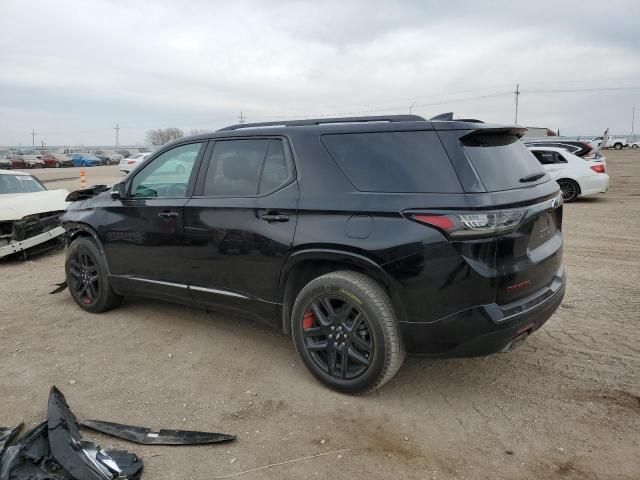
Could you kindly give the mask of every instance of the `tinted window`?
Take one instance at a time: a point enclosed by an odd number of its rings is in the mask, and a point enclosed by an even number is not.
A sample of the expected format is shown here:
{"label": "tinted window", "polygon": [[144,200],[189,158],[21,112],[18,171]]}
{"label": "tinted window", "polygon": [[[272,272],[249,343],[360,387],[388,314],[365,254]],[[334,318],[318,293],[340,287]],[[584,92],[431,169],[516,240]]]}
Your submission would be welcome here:
{"label": "tinted window", "polygon": [[216,142],[206,176],[203,194],[207,196],[249,196],[257,194],[260,174],[270,143],[270,139],[244,139],[242,140],[225,140]]}
{"label": "tinted window", "polygon": [[498,191],[519,188],[545,182],[550,179],[546,175],[534,182],[521,183],[520,179],[539,173],[544,173],[535,157],[517,136],[505,134],[476,134],[463,140],[464,149],[469,159],[488,191]]}
{"label": "tinted window", "polygon": [[46,190],[34,177],[27,175],[22,175],[0,174],[0,194],[32,193]]}
{"label": "tinted window", "polygon": [[269,193],[286,182],[289,178],[290,174],[286,159],[282,141],[274,139],[270,141],[262,172],[260,183],[259,192],[261,194]]}
{"label": "tinted window", "polygon": [[544,165],[554,164],[557,163],[556,158],[554,154],[554,152],[546,151],[532,151],[533,155],[537,158],[540,163]]}
{"label": "tinted window", "polygon": [[451,193],[461,192],[461,188],[455,172],[441,143],[435,132],[415,131],[413,132],[389,132],[323,135],[322,141],[328,151],[350,181],[358,190],[377,192],[418,192]]}
{"label": "tinted window", "polygon": [[152,197],[156,198],[181,197],[185,195],[188,182],[196,159],[202,144],[196,143],[192,144],[182,145],[163,153],[142,169],[133,179],[131,190],[131,197]]}

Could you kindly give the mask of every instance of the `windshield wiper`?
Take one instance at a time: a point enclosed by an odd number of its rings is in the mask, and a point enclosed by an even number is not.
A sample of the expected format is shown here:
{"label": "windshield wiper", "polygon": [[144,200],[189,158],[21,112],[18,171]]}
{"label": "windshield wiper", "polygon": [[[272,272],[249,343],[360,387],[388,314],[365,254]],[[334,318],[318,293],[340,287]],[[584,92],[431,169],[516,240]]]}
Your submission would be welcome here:
{"label": "windshield wiper", "polygon": [[544,177],[547,174],[544,172],[540,173],[538,173],[523,177],[519,180],[522,183],[527,183],[535,181]]}

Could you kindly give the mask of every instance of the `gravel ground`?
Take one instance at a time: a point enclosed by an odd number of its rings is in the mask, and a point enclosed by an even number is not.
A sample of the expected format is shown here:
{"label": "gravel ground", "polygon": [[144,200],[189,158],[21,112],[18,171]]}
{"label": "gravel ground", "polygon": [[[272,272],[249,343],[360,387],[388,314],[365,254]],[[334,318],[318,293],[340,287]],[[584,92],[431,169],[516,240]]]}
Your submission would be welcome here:
{"label": "gravel ground", "polygon": [[[32,425],[44,417],[48,391],[52,384],[61,387],[78,418],[94,418],[155,427],[197,429],[237,433],[238,441],[225,445],[197,447],[144,447],[85,432],[104,447],[125,447],[144,457],[146,479],[210,479],[270,464],[342,449],[351,450],[274,467],[236,477],[246,479],[318,478],[499,479],[640,479],[640,218],[640,151],[607,152],[612,188],[607,194],[565,206],[565,257],[569,278],[565,302],[552,319],[517,351],[478,359],[439,360],[408,358],[398,375],[377,393],[366,397],[348,397],[325,389],[304,370],[289,339],[263,325],[160,302],[130,299],[115,311],[96,316],[80,311],[66,292],[53,296],[47,294],[53,283],[63,280],[63,252],[56,252],[24,262],[13,261],[1,263],[0,378],[0,426],[24,420]],[[112,166],[87,169],[91,182],[117,180],[120,176]],[[75,189],[77,180],[48,183]]]}

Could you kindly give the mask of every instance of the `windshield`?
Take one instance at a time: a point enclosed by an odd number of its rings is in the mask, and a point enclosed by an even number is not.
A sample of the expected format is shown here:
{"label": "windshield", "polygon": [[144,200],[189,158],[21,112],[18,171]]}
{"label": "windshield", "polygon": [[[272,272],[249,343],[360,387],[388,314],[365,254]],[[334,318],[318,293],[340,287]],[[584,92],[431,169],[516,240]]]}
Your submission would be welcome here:
{"label": "windshield", "polygon": [[30,193],[44,191],[46,190],[38,180],[31,176],[27,175],[20,175],[2,174],[0,177],[0,194]]}

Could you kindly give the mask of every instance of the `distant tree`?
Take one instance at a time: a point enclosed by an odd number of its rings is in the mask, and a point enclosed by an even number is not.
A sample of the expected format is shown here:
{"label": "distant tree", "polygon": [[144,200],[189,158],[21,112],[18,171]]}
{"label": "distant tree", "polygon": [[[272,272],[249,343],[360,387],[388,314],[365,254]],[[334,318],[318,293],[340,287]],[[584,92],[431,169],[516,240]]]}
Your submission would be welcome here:
{"label": "distant tree", "polygon": [[201,134],[210,133],[212,132],[212,130],[204,129],[193,129],[190,131],[190,135],[197,135]]}
{"label": "distant tree", "polygon": [[165,144],[169,142],[183,137],[184,133],[181,129],[173,127],[162,129],[153,129],[148,131],[146,135],[146,139],[149,144],[156,146],[160,146]]}

